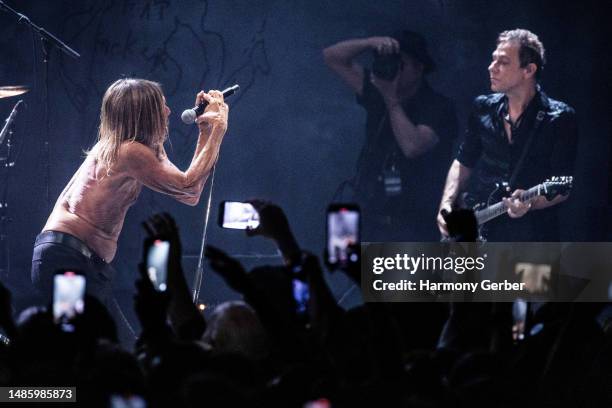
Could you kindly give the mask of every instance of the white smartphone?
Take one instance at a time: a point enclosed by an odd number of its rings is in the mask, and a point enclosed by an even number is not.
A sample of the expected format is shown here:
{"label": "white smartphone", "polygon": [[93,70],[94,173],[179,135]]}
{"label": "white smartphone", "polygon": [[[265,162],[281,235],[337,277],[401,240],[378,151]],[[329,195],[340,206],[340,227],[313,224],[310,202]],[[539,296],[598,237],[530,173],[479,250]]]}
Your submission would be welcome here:
{"label": "white smartphone", "polygon": [[259,227],[260,220],[258,212],[250,203],[231,201],[223,201],[220,205],[218,223],[222,228],[246,230],[247,228],[252,229]]}
{"label": "white smartphone", "polygon": [[54,279],[53,304],[53,313],[54,321],[60,325],[64,331],[74,331],[73,321],[76,316],[84,312],[84,300],[86,285],[86,279],[84,275],[79,272],[67,270],[55,274]]}
{"label": "white smartphone", "polygon": [[360,243],[360,211],[358,206],[354,204],[333,204],[328,207],[327,214],[327,260],[330,265],[345,265],[354,260],[348,258],[352,255],[356,256],[356,254],[349,254],[348,249],[349,245],[354,245]]}
{"label": "white smartphone", "polygon": [[155,240],[149,249],[147,255],[147,262],[146,266],[148,275],[154,287],[158,291],[165,291],[167,288],[167,275],[170,244],[168,241],[159,240]]}

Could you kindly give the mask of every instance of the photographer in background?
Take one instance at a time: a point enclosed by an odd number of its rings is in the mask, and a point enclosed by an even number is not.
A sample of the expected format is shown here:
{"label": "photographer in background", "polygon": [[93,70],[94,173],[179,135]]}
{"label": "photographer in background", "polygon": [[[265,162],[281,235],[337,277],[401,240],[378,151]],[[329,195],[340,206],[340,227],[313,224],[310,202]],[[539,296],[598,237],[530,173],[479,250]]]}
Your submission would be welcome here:
{"label": "photographer in background", "polygon": [[[392,37],[375,37],[345,40],[323,50],[326,64],[344,80],[357,94],[357,102],[365,108],[367,113],[366,138],[357,167],[357,173],[353,181],[358,201],[364,211],[363,241],[437,241],[439,237],[436,227],[427,217],[437,213],[436,195],[441,191],[445,176],[443,168],[450,162],[453,139],[456,135],[457,124],[454,106],[450,100],[432,90],[424,77],[435,69],[435,64],[428,52],[425,39],[413,31],[403,31]],[[366,69],[355,61],[358,56],[369,51],[374,53],[373,69]]]}

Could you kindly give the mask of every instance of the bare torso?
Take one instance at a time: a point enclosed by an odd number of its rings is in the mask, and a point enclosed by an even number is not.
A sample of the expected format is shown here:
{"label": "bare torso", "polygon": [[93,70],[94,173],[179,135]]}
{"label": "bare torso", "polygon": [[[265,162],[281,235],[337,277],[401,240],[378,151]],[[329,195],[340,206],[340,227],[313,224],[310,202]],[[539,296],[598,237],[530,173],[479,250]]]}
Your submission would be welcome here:
{"label": "bare torso", "polygon": [[218,157],[220,146],[227,128],[228,108],[223,102],[222,93],[212,90],[213,96],[200,92],[196,100],[196,104],[206,99],[209,103],[203,115],[199,116],[197,120],[200,132],[192,161],[186,171],[181,171],[169,161],[162,144],[161,151],[157,152],[152,148],[131,140],[124,142],[119,146],[116,159],[109,175],[106,167],[95,160],[98,144],[92,150],[60,195],[43,229],[69,233],[79,238],[107,262],[113,261],[117,250],[117,242],[128,208],[136,202],[143,185],[153,190],[170,196],[182,203],[192,206],[197,205],[207,178]]}
{"label": "bare torso", "polygon": [[84,242],[108,263],[115,257],[117,246],[117,240],[122,228],[127,210],[137,199],[142,187],[141,183],[124,172],[120,171],[107,175],[105,167],[97,163],[93,155],[89,155],[72,178],[59,197],[51,214],[48,219],[42,231],[51,230],[72,234]]}

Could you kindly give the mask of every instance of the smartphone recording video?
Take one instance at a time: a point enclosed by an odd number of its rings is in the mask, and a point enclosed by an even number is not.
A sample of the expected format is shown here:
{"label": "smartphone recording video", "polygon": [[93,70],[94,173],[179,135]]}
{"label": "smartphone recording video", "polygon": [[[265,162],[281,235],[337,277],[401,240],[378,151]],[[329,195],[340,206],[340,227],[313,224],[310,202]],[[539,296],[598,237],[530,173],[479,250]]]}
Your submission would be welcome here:
{"label": "smartphone recording video", "polygon": [[165,291],[167,287],[167,269],[170,245],[169,241],[155,240],[148,250],[146,262],[147,272],[150,280],[157,291]]}
{"label": "smartphone recording video", "polygon": [[53,306],[53,313],[54,321],[60,325],[64,331],[74,331],[74,327],[71,323],[76,316],[83,313],[84,309],[84,301],[86,282],[86,277],[76,271],[63,271],[58,273],[54,277]]}
{"label": "smartphone recording video", "polygon": [[301,316],[305,316],[308,310],[308,303],[310,295],[309,285],[305,282],[295,277],[292,281],[292,287],[293,297],[295,301],[297,315]]}
{"label": "smartphone recording video", "polygon": [[349,246],[358,244],[360,241],[360,215],[359,206],[352,204],[333,204],[329,206],[327,213],[327,260],[330,265],[345,265],[350,262],[356,262],[358,258],[357,254],[348,252]]}
{"label": "smartphone recording video", "polygon": [[512,338],[513,342],[523,341],[525,337],[525,330],[527,322],[528,308],[528,303],[522,299],[518,299],[513,302],[512,311],[513,317],[512,334]]}
{"label": "smartphone recording video", "polygon": [[219,217],[219,226],[223,228],[234,229],[239,229],[243,230],[247,229],[253,229],[258,227],[260,222],[259,215],[255,208],[250,203],[230,201],[224,201],[220,204]]}

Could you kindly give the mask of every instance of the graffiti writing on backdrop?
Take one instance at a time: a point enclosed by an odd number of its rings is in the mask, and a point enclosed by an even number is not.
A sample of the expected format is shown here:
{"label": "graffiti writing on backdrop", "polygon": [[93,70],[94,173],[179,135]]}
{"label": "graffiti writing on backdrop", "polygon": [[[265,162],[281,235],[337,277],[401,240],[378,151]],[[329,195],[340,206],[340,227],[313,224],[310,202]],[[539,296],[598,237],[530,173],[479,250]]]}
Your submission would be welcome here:
{"label": "graffiti writing on backdrop", "polygon": [[[227,39],[221,32],[210,30],[209,1],[189,1],[189,9],[167,0],[148,0],[92,1],[76,2],[81,9],[67,16],[64,20],[62,35],[69,43],[79,46],[83,59],[76,61],[61,57],[61,83],[75,109],[82,114],[98,108],[100,99],[107,86],[119,76],[145,77],[161,82],[167,96],[187,94],[212,84],[220,88],[236,81],[241,85],[241,92],[232,101],[234,106],[255,82],[260,75],[268,75],[270,70],[264,37],[265,27],[265,16],[250,35],[241,32],[240,41],[245,41],[246,45],[237,59],[233,54],[231,60],[227,52]],[[218,20],[215,25],[222,26],[223,20]]]}

